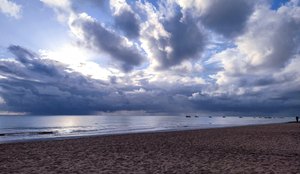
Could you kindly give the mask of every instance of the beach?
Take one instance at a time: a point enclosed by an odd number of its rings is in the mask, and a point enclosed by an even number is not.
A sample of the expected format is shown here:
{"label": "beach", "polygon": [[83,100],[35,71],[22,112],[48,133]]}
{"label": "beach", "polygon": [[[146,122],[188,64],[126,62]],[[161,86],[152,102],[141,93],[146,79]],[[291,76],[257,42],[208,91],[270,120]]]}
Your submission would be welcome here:
{"label": "beach", "polygon": [[0,144],[0,173],[300,173],[300,124],[294,123],[283,123],[278,124],[222,128],[169,132],[143,133],[119,135],[85,137],[81,138],[73,139]]}

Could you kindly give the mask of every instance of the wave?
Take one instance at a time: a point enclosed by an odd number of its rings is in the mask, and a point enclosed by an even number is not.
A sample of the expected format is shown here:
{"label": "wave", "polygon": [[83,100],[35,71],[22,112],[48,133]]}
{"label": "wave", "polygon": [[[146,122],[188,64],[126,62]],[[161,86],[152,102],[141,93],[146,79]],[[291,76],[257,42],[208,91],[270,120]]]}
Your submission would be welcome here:
{"label": "wave", "polygon": [[72,130],[71,133],[78,133],[91,132],[99,131],[102,130],[106,130],[104,129],[90,129],[88,130]]}
{"label": "wave", "polygon": [[45,126],[43,127],[18,127],[0,128],[3,130],[9,130],[13,129],[18,130],[34,130],[49,129],[68,129],[83,128],[89,128],[92,126],[51,126],[53,127],[49,126],[50,127]]}
{"label": "wave", "polygon": [[14,132],[4,133],[0,133],[0,136],[22,136],[37,135],[48,135],[55,134],[58,132],[56,131],[39,131],[37,132]]}
{"label": "wave", "polygon": [[16,130],[13,132],[8,132],[0,133],[0,137],[11,136],[27,136],[44,135],[53,135],[58,136],[67,135],[78,134],[82,133],[95,132],[103,130],[106,130],[104,129],[78,129],[66,131],[69,128],[61,128],[63,129],[55,130],[51,130],[33,131],[23,131],[19,132]]}

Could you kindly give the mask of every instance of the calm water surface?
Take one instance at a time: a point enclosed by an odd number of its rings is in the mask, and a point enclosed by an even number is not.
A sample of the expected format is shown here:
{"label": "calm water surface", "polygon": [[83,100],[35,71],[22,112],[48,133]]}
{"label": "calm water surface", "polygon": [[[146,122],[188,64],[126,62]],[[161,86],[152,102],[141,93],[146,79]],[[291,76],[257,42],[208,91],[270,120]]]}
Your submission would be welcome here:
{"label": "calm water surface", "polygon": [[64,138],[82,136],[115,134],[144,132],[167,131],[186,130],[193,129],[214,128],[221,127],[238,126],[256,124],[282,123],[285,122],[294,121],[294,118],[288,117],[198,117],[192,116],[191,118],[187,118],[184,116],[0,116],[0,143],[24,141],[29,141],[37,139],[47,139]]}

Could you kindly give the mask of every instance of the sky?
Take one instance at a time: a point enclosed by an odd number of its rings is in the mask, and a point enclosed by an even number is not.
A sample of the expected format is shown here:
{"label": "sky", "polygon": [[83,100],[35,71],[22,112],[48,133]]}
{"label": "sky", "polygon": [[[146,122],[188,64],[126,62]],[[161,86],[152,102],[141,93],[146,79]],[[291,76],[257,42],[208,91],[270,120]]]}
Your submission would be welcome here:
{"label": "sky", "polygon": [[300,114],[300,0],[142,0],[0,0],[0,114],[61,115],[93,114],[106,115],[112,114],[123,115],[183,115],[188,114],[211,115],[251,115],[294,116]]}

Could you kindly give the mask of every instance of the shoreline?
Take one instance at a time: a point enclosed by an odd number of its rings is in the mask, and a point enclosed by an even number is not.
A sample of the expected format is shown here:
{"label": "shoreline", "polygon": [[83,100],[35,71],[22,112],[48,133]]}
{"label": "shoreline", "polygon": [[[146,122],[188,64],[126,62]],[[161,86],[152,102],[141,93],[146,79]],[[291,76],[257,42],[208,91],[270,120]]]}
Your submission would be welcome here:
{"label": "shoreline", "polygon": [[240,127],[256,126],[273,125],[282,124],[297,123],[295,122],[284,122],[282,123],[272,123],[258,124],[238,125],[223,126],[217,127],[194,128],[186,129],[169,129],[153,131],[132,132],[114,133],[103,134],[83,135],[61,136],[63,137],[50,137],[42,138],[44,137],[31,139],[16,140],[12,140],[4,141],[0,142],[0,146],[3,144],[8,144],[25,143],[36,142],[53,141],[68,140],[85,138],[102,137],[122,135],[129,135],[142,134],[146,134],[150,133],[153,134],[158,133],[177,132],[195,131],[215,129],[231,128]]}
{"label": "shoreline", "polygon": [[277,124],[220,128],[169,132],[128,134],[120,135],[88,137],[74,139],[5,144],[0,144],[0,171],[4,173],[264,173],[268,172],[272,173],[296,173],[300,171],[300,124],[294,123],[283,123]]}

